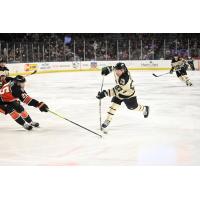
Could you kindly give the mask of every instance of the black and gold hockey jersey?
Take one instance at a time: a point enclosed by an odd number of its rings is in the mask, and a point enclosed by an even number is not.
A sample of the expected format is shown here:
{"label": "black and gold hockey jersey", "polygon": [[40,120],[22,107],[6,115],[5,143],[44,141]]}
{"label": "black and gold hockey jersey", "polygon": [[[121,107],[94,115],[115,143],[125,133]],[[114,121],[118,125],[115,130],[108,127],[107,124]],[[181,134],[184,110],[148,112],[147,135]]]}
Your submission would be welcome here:
{"label": "black and gold hockey jersey", "polygon": [[115,78],[116,86],[111,89],[109,89],[107,90],[108,96],[115,96],[119,98],[120,99],[127,99],[132,97],[135,96],[135,89],[133,83],[134,82],[131,77],[130,73],[127,69],[119,78],[115,73],[115,71],[113,67],[110,67],[110,72],[113,71],[114,73]]}
{"label": "black and gold hockey jersey", "polygon": [[171,62],[171,65],[174,70],[177,71],[182,70],[180,69],[186,66],[184,65],[188,65],[185,59],[184,59],[180,57],[178,57],[178,59],[173,58]]}

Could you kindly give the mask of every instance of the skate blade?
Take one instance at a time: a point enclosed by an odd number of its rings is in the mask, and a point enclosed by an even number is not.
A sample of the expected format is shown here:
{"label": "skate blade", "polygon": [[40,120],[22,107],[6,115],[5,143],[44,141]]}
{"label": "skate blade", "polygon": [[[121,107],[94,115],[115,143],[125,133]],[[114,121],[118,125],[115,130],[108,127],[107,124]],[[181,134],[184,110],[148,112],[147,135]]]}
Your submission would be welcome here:
{"label": "skate blade", "polygon": [[36,128],[40,128],[40,126],[33,126],[32,124],[32,127],[38,129]]}
{"label": "skate blade", "polygon": [[101,128],[101,130],[104,134],[108,134],[108,130],[104,129],[106,128]]}

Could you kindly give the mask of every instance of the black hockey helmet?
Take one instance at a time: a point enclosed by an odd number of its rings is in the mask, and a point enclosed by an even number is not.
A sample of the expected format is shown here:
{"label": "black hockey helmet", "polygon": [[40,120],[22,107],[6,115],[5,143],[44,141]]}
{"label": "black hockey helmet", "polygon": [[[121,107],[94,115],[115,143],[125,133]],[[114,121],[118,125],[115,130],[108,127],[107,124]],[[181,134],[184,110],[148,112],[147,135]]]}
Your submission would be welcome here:
{"label": "black hockey helmet", "polygon": [[20,75],[17,75],[14,79],[15,82],[18,83],[25,83],[26,81],[25,77]]}
{"label": "black hockey helmet", "polygon": [[114,69],[119,70],[124,69],[126,72],[127,68],[125,64],[126,63],[122,63],[121,62],[117,63],[114,67]]}

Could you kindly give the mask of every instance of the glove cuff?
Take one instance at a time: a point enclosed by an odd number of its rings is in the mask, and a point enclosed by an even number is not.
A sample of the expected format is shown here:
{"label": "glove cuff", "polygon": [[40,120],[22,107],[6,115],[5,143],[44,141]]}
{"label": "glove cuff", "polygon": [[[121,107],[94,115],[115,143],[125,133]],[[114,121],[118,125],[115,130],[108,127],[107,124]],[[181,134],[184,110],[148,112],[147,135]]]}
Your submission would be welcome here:
{"label": "glove cuff", "polygon": [[39,102],[38,106],[36,106],[40,109],[44,104],[43,102]]}
{"label": "glove cuff", "polygon": [[103,91],[104,95],[107,96],[108,96],[108,91],[104,90]]}

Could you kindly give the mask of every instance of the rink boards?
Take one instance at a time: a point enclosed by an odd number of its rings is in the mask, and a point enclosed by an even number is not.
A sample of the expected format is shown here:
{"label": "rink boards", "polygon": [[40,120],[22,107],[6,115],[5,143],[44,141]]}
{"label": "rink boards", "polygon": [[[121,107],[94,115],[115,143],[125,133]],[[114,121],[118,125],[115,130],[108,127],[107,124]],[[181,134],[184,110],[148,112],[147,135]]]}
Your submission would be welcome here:
{"label": "rink boards", "polygon": [[[73,62],[68,61],[64,62],[47,62],[25,63],[20,63],[6,64],[10,71],[10,74],[24,74],[37,70],[38,73],[45,73],[64,72],[70,72],[91,71],[95,71],[99,70],[103,67],[107,66],[111,66],[115,65],[115,64],[120,61],[78,61]],[[171,60],[137,60],[129,61],[131,60],[127,60],[125,61],[121,61],[125,63],[129,70],[169,70],[171,65]],[[200,69],[200,61],[195,59],[194,64],[196,69]]]}

